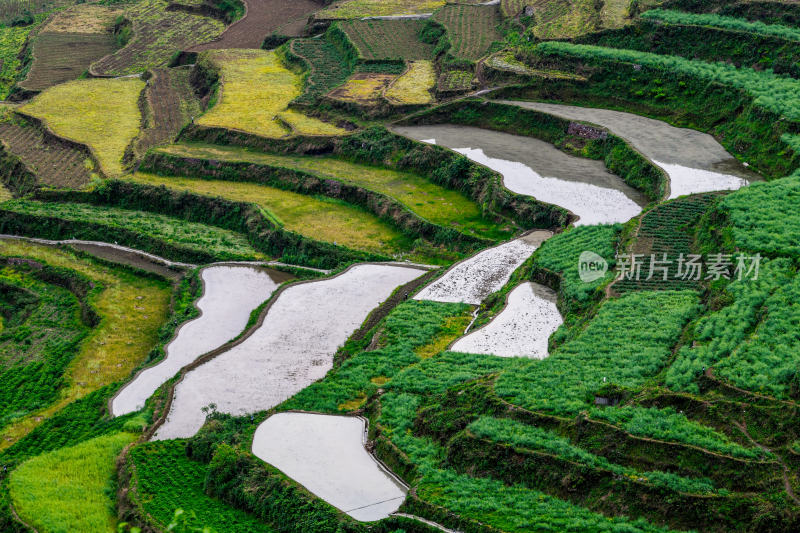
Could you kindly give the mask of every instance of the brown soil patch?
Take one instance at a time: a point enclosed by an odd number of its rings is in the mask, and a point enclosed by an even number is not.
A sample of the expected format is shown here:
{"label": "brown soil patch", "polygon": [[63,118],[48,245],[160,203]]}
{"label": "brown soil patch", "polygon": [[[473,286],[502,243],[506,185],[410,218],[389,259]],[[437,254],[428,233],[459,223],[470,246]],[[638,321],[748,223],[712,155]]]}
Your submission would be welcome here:
{"label": "brown soil patch", "polygon": [[[266,36],[288,23],[296,23],[321,8],[323,4],[310,0],[244,0],[248,11],[243,18],[233,24],[217,39],[211,42],[195,46],[189,51],[200,51],[214,49],[249,48],[260,48]],[[297,31],[296,24],[290,29]]]}
{"label": "brown soil patch", "polygon": [[110,33],[42,33],[36,37],[33,49],[33,65],[25,81],[19,84],[22,88],[32,91],[41,91],[47,88],[61,83],[79,78],[89,67],[93,62],[109,54],[113,53],[116,48],[113,38]]}
{"label": "brown soil patch", "polygon": [[382,100],[383,91],[399,76],[388,74],[360,73],[352,76],[345,82],[345,84],[329,93],[329,97],[337,100],[371,106],[378,105]]}
{"label": "brown soil patch", "polygon": [[4,142],[12,153],[18,156],[29,169],[36,174],[38,183],[55,187],[80,188],[89,182],[91,178],[91,172],[88,167],[86,155],[53,137],[47,136],[40,130],[29,124],[5,122],[0,124],[0,141]]}
{"label": "brown soil patch", "polygon": [[200,102],[196,97],[189,83],[190,70],[186,69],[152,69],[154,76],[148,81],[148,85],[145,91],[146,107],[143,111],[145,121],[143,130],[136,142],[136,153],[141,154],[153,146],[172,142],[182,128],[201,112]]}

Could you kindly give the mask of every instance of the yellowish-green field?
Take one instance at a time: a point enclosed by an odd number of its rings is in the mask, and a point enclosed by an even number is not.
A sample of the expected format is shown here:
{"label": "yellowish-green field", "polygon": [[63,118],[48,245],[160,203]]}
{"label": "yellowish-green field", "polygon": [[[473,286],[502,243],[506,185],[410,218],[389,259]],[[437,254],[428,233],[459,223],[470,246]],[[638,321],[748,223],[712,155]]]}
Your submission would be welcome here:
{"label": "yellowish-green field", "polygon": [[96,155],[104,171],[111,176],[117,176],[123,173],[122,158],[126,148],[137,135],[140,128],[140,113],[137,102],[145,84],[140,78],[119,78],[115,79],[89,79],[72,81],[47,89],[19,110],[45,121],[56,134],[90,146]]}
{"label": "yellowish-green field", "polygon": [[330,7],[316,14],[316,18],[343,19],[358,18],[372,16],[406,15],[411,14],[431,13],[445,4],[445,0],[345,0],[336,3]]}
{"label": "yellowish-green field", "polygon": [[511,232],[504,231],[497,225],[484,219],[477,204],[458,192],[441,187],[416,174],[379,167],[358,164],[328,156],[275,155],[236,147],[198,144],[180,144],[161,148],[162,152],[185,157],[230,161],[243,161],[292,168],[351,183],[393,197],[424,219],[443,226],[452,227],[464,232],[490,238],[508,238]]}
{"label": "yellowish-green field", "polygon": [[376,105],[382,100],[384,92],[388,86],[397,79],[396,75],[388,74],[366,73],[358,73],[349,78],[343,85],[332,91],[329,95],[332,98],[347,102],[352,102],[364,105]]}
{"label": "yellowish-green field", "polygon": [[390,102],[397,105],[414,104],[418,104],[422,105],[432,103],[434,99],[431,92],[436,82],[436,73],[432,62],[427,60],[411,61],[409,70],[402,75],[386,90],[385,95]]}
{"label": "yellowish-green field", "polygon": [[9,490],[14,507],[21,519],[41,533],[65,533],[84,532],[99,533],[116,531],[116,514],[114,510],[114,494],[107,491],[112,485],[115,469],[115,460],[124,447],[137,439],[136,435],[128,433],[118,433],[93,439],[72,447],[60,449],[28,460],[11,473],[9,480]]}
{"label": "yellowish-green field", "polygon": [[345,134],[345,130],[332,125],[287,109],[290,102],[302,93],[302,81],[300,77],[285,67],[274,52],[259,50],[214,50],[206,52],[209,59],[219,67],[221,72],[220,97],[216,105],[196,121],[200,125],[229,128],[273,138],[283,137],[292,133],[278,118],[279,114],[299,133],[314,135]]}
{"label": "yellowish-green field", "polygon": [[163,176],[141,173],[137,173],[130,179],[149,185],[164,185],[172,189],[191,192],[202,195],[223,198],[234,201],[255,203],[267,211],[287,229],[311,238],[352,248],[391,255],[406,251],[410,246],[410,239],[370,213],[356,207],[331,199],[304,195],[257,184]]}
{"label": "yellowish-green field", "polygon": [[168,317],[171,290],[168,283],[148,278],[140,278],[124,271],[114,270],[79,257],[68,251],[21,241],[0,240],[0,256],[24,257],[80,272],[105,288],[91,301],[101,318],[100,324],[94,328],[67,369],[66,378],[67,384],[58,401],[5,427],[0,435],[0,450],[6,448],[27,434],[44,420],[68,404],[108,384],[127,378],[136,367],[146,360],[147,356],[158,340],[158,330]]}
{"label": "yellowish-green field", "polygon": [[90,4],[79,4],[56,15],[41,29],[40,33],[52,32],[67,33],[109,33],[113,30],[115,19],[124,12],[119,8]]}

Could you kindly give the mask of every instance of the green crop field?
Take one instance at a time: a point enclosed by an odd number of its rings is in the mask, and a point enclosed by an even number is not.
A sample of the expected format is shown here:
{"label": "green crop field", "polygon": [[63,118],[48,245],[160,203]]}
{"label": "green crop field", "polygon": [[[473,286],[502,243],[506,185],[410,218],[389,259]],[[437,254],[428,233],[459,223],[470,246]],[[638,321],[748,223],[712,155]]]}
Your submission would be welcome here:
{"label": "green crop field", "polygon": [[506,238],[509,234],[482,217],[479,207],[461,193],[443,188],[415,174],[359,164],[328,156],[310,157],[268,154],[239,148],[204,145],[180,144],[160,149],[164,152],[184,157],[228,161],[241,161],[294,169],[355,184],[395,198],[421,217],[440,225],[450,226],[465,232],[491,238]]}
{"label": "green crop field", "polygon": [[264,257],[249,245],[243,235],[211,226],[186,221],[162,215],[122,209],[96,206],[87,204],[42,202],[16,200],[1,204],[0,208],[14,212],[74,221],[81,221],[98,224],[112,228],[125,228],[161,241],[199,251],[211,252],[221,260],[244,260]]}
{"label": "green crop field", "polygon": [[208,468],[206,464],[186,458],[184,441],[171,441],[147,443],[137,446],[132,450],[130,459],[136,470],[136,476],[133,484],[137,499],[141,501],[146,511],[163,527],[171,523],[176,508],[192,514],[193,525],[210,527],[217,531],[227,531],[233,533],[270,533],[275,531],[251,516],[205,494],[203,483]]}
{"label": "green crop field", "polygon": [[496,7],[489,7],[476,5],[448,4],[436,12],[433,18],[447,29],[447,34],[452,44],[449,53],[457,58],[475,61],[486,55],[492,43],[501,40],[501,35],[496,28],[501,22]]}
{"label": "green crop field", "polygon": [[[82,344],[79,350],[68,362],[58,394],[52,401],[39,404],[33,413],[22,413],[0,431],[0,451],[6,448],[30,432],[44,420],[71,402],[107,385],[128,377],[132,370],[144,362],[157,341],[159,329],[167,317],[171,292],[165,281],[137,276],[124,271],[111,269],[78,257],[73,253],[35,244],[15,241],[0,241],[0,255],[7,257],[19,257],[43,262],[51,266],[75,271],[103,289],[90,295],[89,302],[95,309],[101,320]],[[3,382],[3,387],[13,387],[12,383]]]}
{"label": "green crop field", "polygon": [[433,45],[420,41],[420,34],[424,26],[424,21],[416,20],[353,20],[339,23],[340,28],[344,31],[357,50],[360,58],[367,60],[403,59],[409,60],[428,59],[433,59]]}
{"label": "green crop field", "polygon": [[347,59],[336,45],[326,39],[295,39],[289,45],[291,53],[301,58],[306,64],[309,70],[305,82],[304,92],[294,100],[296,103],[309,104],[313,103],[315,99],[322,96],[343,83],[350,74],[350,70],[347,66]]}
{"label": "green crop field", "polygon": [[32,26],[8,27],[0,25],[0,98],[6,99],[10,90],[17,81],[20,74],[21,62],[19,57]]}

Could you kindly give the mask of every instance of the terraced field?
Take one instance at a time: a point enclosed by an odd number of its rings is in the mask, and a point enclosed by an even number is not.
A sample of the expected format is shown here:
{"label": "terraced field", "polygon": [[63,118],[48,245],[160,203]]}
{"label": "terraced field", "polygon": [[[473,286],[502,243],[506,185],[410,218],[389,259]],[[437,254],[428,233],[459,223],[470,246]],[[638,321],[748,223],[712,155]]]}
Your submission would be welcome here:
{"label": "terraced field", "polygon": [[451,226],[468,233],[491,238],[506,237],[510,234],[482,217],[478,206],[462,194],[439,186],[415,174],[359,164],[328,156],[311,157],[267,154],[233,147],[187,144],[179,144],[159,149],[163,152],[184,157],[222,161],[250,162],[277,167],[296,169],[316,175],[358,185],[387,195],[398,200],[422,218],[444,226]]}
{"label": "terraced field", "polygon": [[11,152],[20,157],[27,167],[36,173],[38,182],[45,185],[56,187],[80,188],[90,182],[94,167],[94,163],[88,158],[86,153],[58,140],[52,136],[46,134],[40,129],[22,120],[9,120],[0,122],[0,140],[6,144]]}
{"label": "terraced field", "polygon": [[42,33],[36,39],[34,47],[34,63],[25,81],[19,86],[32,91],[40,91],[57,84],[80,77],[88,68],[91,63],[113,52],[115,47],[111,34],[49,33]]}
{"label": "terraced field", "polygon": [[305,62],[309,71],[305,81],[304,93],[295,99],[294,103],[305,105],[310,105],[317,99],[343,83],[350,74],[350,70],[347,66],[347,61],[343,54],[336,45],[326,39],[297,39],[290,41],[289,50]]}
{"label": "terraced field", "polygon": [[207,196],[220,197],[236,201],[253,202],[268,212],[286,228],[311,238],[352,248],[392,255],[406,252],[410,247],[410,239],[369,213],[339,201],[314,197],[254,184],[175,177],[166,177],[139,173],[130,178],[137,182],[152,185],[164,185],[174,190],[188,191]]}
{"label": "terraced field", "polygon": [[413,60],[433,59],[433,45],[422,42],[418,37],[424,25],[424,20],[405,20],[352,20],[340,23],[340,27],[346,34],[356,48],[361,59],[368,60],[402,59]]}
{"label": "terraced field", "polygon": [[202,113],[201,106],[190,84],[190,69],[153,69],[145,91],[148,109],[145,119],[144,127],[136,142],[136,152],[141,154],[151,147],[170,142],[175,139],[182,128]]}
{"label": "terraced field", "polygon": [[366,17],[383,16],[408,15],[431,13],[444,4],[443,0],[342,0],[319,12],[315,16],[320,19],[354,19]]}
{"label": "terraced field", "polygon": [[119,76],[140,73],[150,68],[166,67],[177,51],[185,50],[194,45],[208,41],[218,36],[223,32],[224,26],[221,22],[208,17],[193,15],[179,11],[167,11],[168,2],[164,0],[139,0],[125,11],[125,17],[133,23],[133,36],[124,48],[93,63],[90,70],[94,75],[107,76]]}
{"label": "terraced field", "polygon": [[[800,530],[800,308],[800,209],[800,4],[792,0],[499,0],[337,0],[331,3],[247,0],[246,17],[238,0],[101,0],[73,6],[71,0],[0,1],[0,97],[0,141],[0,231],[59,242],[0,238],[0,532],[181,532],[382,533],[443,531],[480,533],[581,532],[792,532]],[[95,72],[130,78],[74,79],[98,51],[88,35],[101,35],[121,49],[94,62]]]}
{"label": "terraced field", "polygon": [[[64,373],[63,384],[55,400],[41,405],[31,414],[26,413],[4,427],[0,433],[0,450],[4,450],[22,438],[71,402],[84,397],[109,384],[128,377],[132,370],[145,361],[150,351],[156,343],[159,328],[166,318],[170,299],[170,291],[166,282],[157,279],[141,277],[119,270],[108,268],[78,257],[74,253],[25,242],[0,240],[0,256],[20,257],[75,271],[104,288],[89,297],[101,320],[71,360]],[[14,386],[11,382],[3,386]]]}
{"label": "terraced field", "polygon": [[497,6],[487,6],[456,4],[448,4],[436,12],[433,19],[442,24],[447,30],[448,37],[452,43],[449,53],[458,58],[475,61],[486,55],[492,43],[502,38],[497,28],[501,21]]}
{"label": "terraced field", "polygon": [[219,102],[195,122],[201,125],[230,128],[274,138],[283,137],[290,134],[333,135],[344,133],[342,129],[317,119],[303,116],[298,112],[286,109],[290,102],[301,94],[300,80],[298,76],[283,66],[275,53],[257,50],[205,51],[211,61],[220,67],[222,79]]}
{"label": "terraced field", "polygon": [[[103,171],[108,175],[115,176],[123,172],[122,160],[126,149],[137,135],[140,127],[139,95],[146,85],[139,78],[119,78],[115,79],[92,79],[72,81],[46,90],[19,110],[43,121],[57,135],[89,146],[99,161]],[[108,117],[115,117],[114,121],[109,121]]]}

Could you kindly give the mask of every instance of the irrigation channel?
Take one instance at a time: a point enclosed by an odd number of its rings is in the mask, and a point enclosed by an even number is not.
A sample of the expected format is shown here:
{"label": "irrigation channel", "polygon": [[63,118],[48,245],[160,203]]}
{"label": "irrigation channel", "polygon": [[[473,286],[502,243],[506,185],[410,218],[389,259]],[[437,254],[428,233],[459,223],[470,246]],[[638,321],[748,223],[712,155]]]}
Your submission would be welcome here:
{"label": "irrigation channel", "polygon": [[392,131],[418,140],[447,147],[502,174],[505,187],[516,193],[532,196],[541,201],[561,206],[575,213],[579,218],[576,225],[624,222],[638,215],[648,202],[644,195],[607,170],[603,162],[574,156],[561,151],[551,144],[538,139],[467,126],[439,124],[422,126],[395,126]]}
{"label": "irrigation channel", "polygon": [[759,175],[749,170],[725,150],[711,135],[686,128],[677,128],[662,121],[620,111],[572,106],[559,104],[519,101],[498,101],[504,104],[514,105],[559,116],[566,119],[589,122],[604,127],[623,138],[667,173],[670,179],[670,198],[691,194],[724,190],[735,190],[761,179]]}

